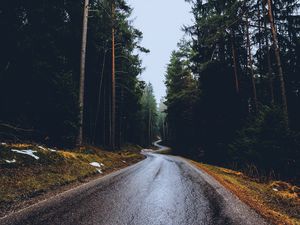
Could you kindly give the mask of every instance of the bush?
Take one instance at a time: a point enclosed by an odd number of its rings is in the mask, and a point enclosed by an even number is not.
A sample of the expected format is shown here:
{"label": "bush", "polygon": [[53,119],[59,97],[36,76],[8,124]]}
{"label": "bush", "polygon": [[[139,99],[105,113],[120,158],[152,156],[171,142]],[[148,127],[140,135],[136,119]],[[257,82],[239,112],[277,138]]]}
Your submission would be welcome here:
{"label": "bush", "polygon": [[299,140],[299,134],[296,134],[289,129],[285,122],[285,117],[280,109],[276,107],[271,108],[264,106],[255,118],[250,119],[244,128],[239,131],[235,140],[229,147],[229,155],[242,167],[253,164],[257,166],[261,172],[265,172],[268,173],[273,171],[277,176],[281,176],[283,178],[296,178],[297,174],[299,174],[299,151],[300,147]]}

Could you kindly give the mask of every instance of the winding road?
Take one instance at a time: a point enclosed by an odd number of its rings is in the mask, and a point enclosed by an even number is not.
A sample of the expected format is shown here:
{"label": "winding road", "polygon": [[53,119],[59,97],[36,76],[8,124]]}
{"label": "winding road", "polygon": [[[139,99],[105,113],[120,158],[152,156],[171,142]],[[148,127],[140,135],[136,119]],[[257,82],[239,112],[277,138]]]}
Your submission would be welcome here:
{"label": "winding road", "polygon": [[267,224],[262,218],[223,187],[207,174],[189,164],[185,159],[178,157],[158,154],[151,152],[143,151],[147,158],[139,163],[114,173],[98,179],[39,203],[1,219],[0,224],[4,225],[198,225],[202,224],[209,225],[224,225],[229,224],[254,225]]}

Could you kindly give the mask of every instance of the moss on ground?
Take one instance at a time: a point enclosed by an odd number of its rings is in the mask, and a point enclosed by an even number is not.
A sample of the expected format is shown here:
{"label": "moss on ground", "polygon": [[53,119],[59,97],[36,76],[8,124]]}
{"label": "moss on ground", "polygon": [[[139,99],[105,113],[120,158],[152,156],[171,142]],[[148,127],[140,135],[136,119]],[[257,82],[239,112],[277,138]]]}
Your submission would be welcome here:
{"label": "moss on ground", "polygon": [[[36,145],[26,144],[16,144],[12,145],[0,145],[0,212],[4,211],[12,205],[55,189],[64,185],[83,180],[93,175],[99,174],[95,167],[89,164],[93,162],[103,163],[105,165],[101,169],[104,175],[108,173],[135,163],[145,158],[139,153],[141,148],[137,146],[126,146],[125,149],[115,152],[111,152],[91,146],[72,150],[61,150],[54,152],[47,149],[42,149]],[[30,149],[37,152],[34,154],[39,157],[39,161],[28,155],[24,155],[11,151],[11,149],[20,149],[18,150]],[[13,163],[9,163],[5,160],[14,161]]]}
{"label": "moss on ground", "polygon": [[274,224],[300,224],[300,208],[299,187],[280,181],[271,181],[267,183],[263,183],[249,177],[240,172],[235,171],[215,166],[199,163],[191,160],[192,163],[212,176],[228,189],[241,199],[244,202],[254,209],[264,217]]}

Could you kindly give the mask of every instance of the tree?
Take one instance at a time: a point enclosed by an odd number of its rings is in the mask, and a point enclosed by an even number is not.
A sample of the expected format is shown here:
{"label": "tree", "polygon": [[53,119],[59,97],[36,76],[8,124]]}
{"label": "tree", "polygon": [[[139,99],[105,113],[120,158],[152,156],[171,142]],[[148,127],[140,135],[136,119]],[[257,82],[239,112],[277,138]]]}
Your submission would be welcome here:
{"label": "tree", "polygon": [[[32,131],[23,133],[12,131],[8,133],[0,130],[0,137],[6,139],[35,141],[57,146],[61,145],[72,147],[76,142],[81,125],[83,130],[82,143],[108,146],[111,138],[110,131],[112,116],[112,84],[111,80],[112,68],[112,59],[113,52],[111,47],[112,37],[111,1],[101,1],[91,0],[89,5],[90,13],[86,46],[86,60],[81,60],[86,62],[85,69],[80,65],[80,52],[82,44],[82,30],[77,27],[83,27],[83,9],[87,9],[82,1],[75,2],[68,0],[62,1],[56,0],[52,1],[48,0],[36,3],[35,1],[30,0],[25,2],[7,2],[1,6],[0,15],[0,23],[4,33],[0,38],[1,43],[0,64],[0,118],[1,122]],[[129,18],[132,10],[124,0],[115,0],[115,6],[116,10],[114,24],[115,32],[115,75],[116,86],[115,96],[116,112],[115,130],[116,148],[127,142],[138,142],[139,131],[136,127],[141,106],[140,102],[143,90],[143,82],[138,80],[138,76],[144,70],[138,53],[147,50],[139,45],[143,34],[132,25]],[[85,83],[80,81],[80,71],[85,71]],[[84,107],[79,107],[78,100],[80,95],[80,103],[84,101]],[[80,82],[82,87],[81,95],[79,91]],[[81,113],[82,109],[83,117],[81,122]],[[83,97],[83,86],[85,89]]]}
{"label": "tree", "polygon": [[188,148],[188,146],[193,146],[195,139],[195,128],[193,120],[195,119],[195,103],[198,97],[197,83],[195,79],[194,79],[190,70],[187,66],[187,62],[182,56],[180,51],[176,52],[174,51],[171,56],[170,62],[167,67],[166,78],[167,94],[165,103],[167,107],[166,113],[167,113],[168,135],[167,140],[175,149],[180,150],[183,148]]}
{"label": "tree", "polygon": [[168,128],[166,120],[166,113],[167,107],[164,102],[165,102],[165,98],[161,98],[158,109],[158,124],[159,134],[161,139],[166,141],[168,136]]}
{"label": "tree", "polygon": [[[261,171],[268,172],[273,170],[288,178],[286,171],[294,170],[299,159],[299,154],[297,140],[299,136],[294,132],[299,132],[299,90],[299,38],[300,34],[299,23],[299,3],[295,0],[240,1],[236,0],[224,1],[210,0],[206,1],[188,0],[191,4],[194,17],[194,25],[183,27],[186,33],[191,39],[180,43],[176,52],[172,53],[166,74],[167,96],[166,96],[168,132],[168,142],[179,149],[181,154],[188,153],[194,157],[201,157],[201,160],[222,164],[226,163],[230,164],[236,160],[241,168],[248,163],[254,163]],[[188,72],[196,85],[191,87],[185,86]],[[196,94],[190,96],[185,94],[192,91]],[[189,114],[183,110],[187,108],[191,109]],[[189,127],[186,119],[192,121]],[[289,111],[286,110],[289,103]]]}
{"label": "tree", "polygon": [[154,96],[152,84],[148,83],[145,87],[141,101],[141,107],[142,105],[141,112],[142,126],[142,130],[140,138],[141,138],[141,143],[145,146],[150,146],[156,137],[158,133],[157,128],[157,104]]}
{"label": "tree", "polygon": [[281,63],[280,52],[278,44],[277,32],[273,16],[272,4],[272,0],[268,0],[268,12],[272,34],[273,42],[275,53],[277,67],[280,80],[280,89],[281,93],[282,105],[283,111],[286,117],[287,122],[288,124],[288,114],[287,101],[286,97],[285,84],[283,72]]}
{"label": "tree", "polygon": [[84,5],[83,20],[82,39],[81,55],[80,64],[80,78],[79,97],[79,104],[80,112],[79,119],[80,117],[79,126],[78,145],[80,146],[82,145],[83,133],[83,116],[84,98],[84,94],[85,68],[86,50],[87,32],[88,18],[89,4],[89,0],[85,0]]}

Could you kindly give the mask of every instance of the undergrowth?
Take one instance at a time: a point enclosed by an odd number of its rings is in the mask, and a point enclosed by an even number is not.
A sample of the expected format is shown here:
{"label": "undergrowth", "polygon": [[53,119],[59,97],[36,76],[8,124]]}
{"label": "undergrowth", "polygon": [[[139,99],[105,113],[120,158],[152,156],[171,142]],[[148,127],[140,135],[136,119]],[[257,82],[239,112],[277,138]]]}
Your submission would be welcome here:
{"label": "undergrowth", "polygon": [[[102,163],[101,172],[104,174],[129,165],[143,159],[143,156],[139,154],[141,148],[137,146],[126,146],[123,150],[116,152],[110,152],[91,146],[84,147],[79,149],[50,151],[46,148],[42,149],[36,145],[28,144],[14,144],[10,145],[0,145],[0,212],[8,209],[14,204],[42,194],[62,186],[68,184],[78,181],[82,181],[86,178],[99,173],[96,168],[89,164],[95,162]],[[34,154],[40,158],[38,160],[28,155],[21,154],[11,151],[11,149],[30,150],[36,151]]]}

